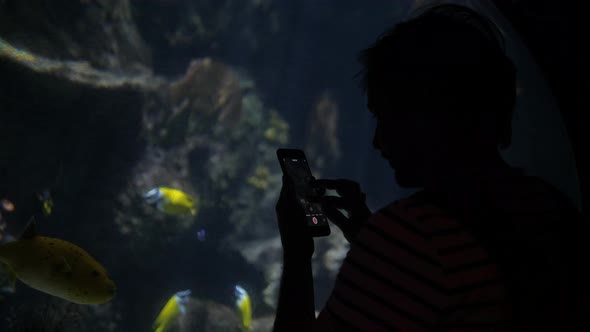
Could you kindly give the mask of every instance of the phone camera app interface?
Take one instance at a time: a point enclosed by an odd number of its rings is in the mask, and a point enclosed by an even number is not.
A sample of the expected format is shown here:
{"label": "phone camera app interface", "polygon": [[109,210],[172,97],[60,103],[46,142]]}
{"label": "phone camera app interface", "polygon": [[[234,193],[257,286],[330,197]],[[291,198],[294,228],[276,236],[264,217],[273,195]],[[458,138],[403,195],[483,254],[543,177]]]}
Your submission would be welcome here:
{"label": "phone camera app interface", "polygon": [[320,225],[326,221],[321,209],[321,205],[316,202],[310,202],[307,197],[312,197],[316,194],[310,184],[312,177],[305,159],[284,158],[283,161],[287,172],[293,180],[297,197],[305,212],[307,221],[309,225]]}

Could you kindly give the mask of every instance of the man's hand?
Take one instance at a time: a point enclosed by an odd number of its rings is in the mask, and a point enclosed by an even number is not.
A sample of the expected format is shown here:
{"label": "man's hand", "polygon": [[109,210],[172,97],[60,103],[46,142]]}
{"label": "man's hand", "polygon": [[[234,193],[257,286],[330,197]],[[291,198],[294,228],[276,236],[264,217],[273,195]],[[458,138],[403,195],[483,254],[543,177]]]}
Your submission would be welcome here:
{"label": "man's hand", "polygon": [[[321,190],[335,190],[340,197],[323,195],[320,200],[324,212],[329,219],[340,228],[347,240],[352,243],[356,237],[362,226],[372,214],[365,203],[366,195],[362,192],[358,183],[350,180],[342,179],[335,180],[322,179],[311,182],[313,186]],[[347,211],[349,215],[347,218],[339,209]]]}
{"label": "man's hand", "polygon": [[288,176],[283,175],[283,185],[279,199],[276,205],[276,211],[285,261],[309,261],[314,251],[314,245],[313,240],[307,228],[305,214],[295,195],[295,190],[293,182]]}

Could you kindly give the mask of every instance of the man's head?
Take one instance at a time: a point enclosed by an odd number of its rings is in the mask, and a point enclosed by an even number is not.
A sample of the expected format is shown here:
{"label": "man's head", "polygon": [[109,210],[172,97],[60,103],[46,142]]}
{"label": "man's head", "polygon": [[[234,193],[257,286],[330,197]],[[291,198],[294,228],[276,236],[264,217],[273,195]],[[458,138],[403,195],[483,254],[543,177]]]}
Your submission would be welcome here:
{"label": "man's head", "polygon": [[390,163],[395,170],[398,183],[403,186],[414,187],[423,186],[425,177],[436,171],[437,164],[446,163],[453,164],[457,158],[476,158],[481,155],[497,153],[498,146],[504,147],[510,145],[511,133],[511,120],[516,96],[515,67],[503,52],[500,33],[491,22],[470,9],[454,5],[443,5],[431,8],[419,16],[396,26],[378,39],[376,43],[361,53],[360,60],[364,66],[364,84],[368,99],[368,107],[378,121],[373,144]]}

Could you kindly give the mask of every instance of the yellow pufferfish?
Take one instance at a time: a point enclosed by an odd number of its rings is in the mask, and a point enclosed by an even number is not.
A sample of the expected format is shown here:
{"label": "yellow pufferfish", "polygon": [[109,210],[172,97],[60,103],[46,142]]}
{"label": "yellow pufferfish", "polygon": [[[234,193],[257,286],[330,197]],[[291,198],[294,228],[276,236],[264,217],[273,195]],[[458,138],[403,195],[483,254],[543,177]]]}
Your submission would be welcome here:
{"label": "yellow pufferfish", "polygon": [[83,249],[69,242],[60,239],[38,236],[35,231],[35,222],[32,218],[23,234],[18,240],[0,245],[0,262],[10,275],[11,285],[13,289],[17,278],[31,287],[45,293],[79,304],[100,304],[110,301],[116,293],[116,287],[114,283],[108,276],[107,270]]}
{"label": "yellow pufferfish", "polygon": [[191,290],[184,290],[176,293],[171,297],[160,312],[152,326],[154,332],[165,332],[170,330],[178,322],[178,318],[186,313],[186,306],[190,298]]}
{"label": "yellow pufferfish", "polygon": [[158,210],[168,214],[177,216],[184,215],[196,215],[196,209],[197,201],[183,191],[176,189],[164,187],[156,187],[146,192],[143,197],[148,204],[155,204]]}

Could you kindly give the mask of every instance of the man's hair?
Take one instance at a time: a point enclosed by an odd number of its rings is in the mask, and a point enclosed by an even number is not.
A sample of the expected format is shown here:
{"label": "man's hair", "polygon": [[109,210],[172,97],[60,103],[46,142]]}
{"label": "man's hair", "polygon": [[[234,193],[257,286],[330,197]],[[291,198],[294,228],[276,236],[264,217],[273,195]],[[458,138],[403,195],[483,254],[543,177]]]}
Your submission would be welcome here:
{"label": "man's hair", "polygon": [[371,46],[360,53],[359,60],[363,65],[362,80],[365,90],[374,90],[376,94],[390,98],[394,105],[402,109],[425,109],[461,112],[462,125],[471,128],[477,135],[502,147],[508,146],[511,141],[511,122],[516,96],[516,70],[511,60],[504,54],[502,34],[493,22],[469,8],[457,5],[447,4],[428,8],[419,15],[405,22],[398,24],[384,34]]}

